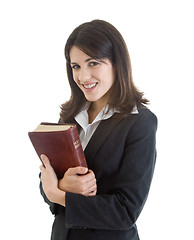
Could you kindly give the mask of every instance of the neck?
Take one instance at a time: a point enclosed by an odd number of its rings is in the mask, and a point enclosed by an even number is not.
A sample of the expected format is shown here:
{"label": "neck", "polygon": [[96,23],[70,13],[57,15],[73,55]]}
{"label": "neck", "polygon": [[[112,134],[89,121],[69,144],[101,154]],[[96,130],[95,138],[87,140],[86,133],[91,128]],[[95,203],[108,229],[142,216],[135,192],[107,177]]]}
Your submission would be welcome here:
{"label": "neck", "polygon": [[89,122],[90,123],[92,123],[96,117],[100,112],[107,104],[106,103],[102,104],[97,103],[99,104],[96,103],[98,102],[92,102],[88,110]]}

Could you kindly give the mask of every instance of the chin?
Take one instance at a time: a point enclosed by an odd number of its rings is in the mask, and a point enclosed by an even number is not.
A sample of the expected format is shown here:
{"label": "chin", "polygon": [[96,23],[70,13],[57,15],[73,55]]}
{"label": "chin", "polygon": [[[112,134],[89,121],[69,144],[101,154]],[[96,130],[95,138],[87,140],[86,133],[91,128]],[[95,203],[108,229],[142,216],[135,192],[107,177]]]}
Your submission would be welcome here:
{"label": "chin", "polygon": [[85,96],[86,100],[90,102],[94,102],[100,99],[98,98],[97,98]]}
{"label": "chin", "polygon": [[87,98],[85,99],[89,102],[95,102],[99,99],[95,99]]}

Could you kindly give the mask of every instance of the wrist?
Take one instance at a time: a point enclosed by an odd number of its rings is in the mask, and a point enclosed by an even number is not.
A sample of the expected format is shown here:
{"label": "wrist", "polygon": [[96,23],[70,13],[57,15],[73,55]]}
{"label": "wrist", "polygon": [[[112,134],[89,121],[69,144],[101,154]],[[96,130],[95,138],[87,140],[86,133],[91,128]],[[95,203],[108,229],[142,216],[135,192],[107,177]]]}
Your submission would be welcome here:
{"label": "wrist", "polygon": [[55,198],[53,202],[61,205],[65,207],[65,198],[66,192],[63,191],[59,189],[58,188],[55,194]]}
{"label": "wrist", "polygon": [[66,186],[65,181],[59,180],[58,185],[59,190],[66,191]]}

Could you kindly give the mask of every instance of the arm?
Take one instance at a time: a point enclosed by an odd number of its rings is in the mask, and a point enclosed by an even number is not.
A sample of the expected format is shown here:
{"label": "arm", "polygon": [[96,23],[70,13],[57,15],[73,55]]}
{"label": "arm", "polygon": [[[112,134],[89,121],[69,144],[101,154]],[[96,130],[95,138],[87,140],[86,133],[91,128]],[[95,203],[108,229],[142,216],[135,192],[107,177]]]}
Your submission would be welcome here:
{"label": "arm", "polygon": [[41,178],[40,189],[44,199],[50,206],[52,212],[54,213],[57,211],[55,211],[57,204],[62,205],[60,206],[65,206],[65,199],[66,191],[69,191],[74,193],[81,194],[87,196],[94,196],[96,193],[96,181],[94,173],[86,168],[82,167],[77,167],[68,169],[66,173],[64,175],[63,179],[62,179],[58,181],[58,180],[54,171],[50,164],[49,160],[46,155],[41,155],[41,158],[44,165],[40,165],[41,174]]}
{"label": "arm", "polygon": [[[56,214],[58,211],[58,209],[59,205],[54,203],[50,201],[49,200],[43,190],[42,181],[40,181],[40,186],[39,184],[40,190],[40,192],[44,200],[49,206],[50,210],[52,213],[52,214]],[[40,174],[40,179],[41,177],[41,172]]]}
{"label": "arm", "polygon": [[41,159],[44,165],[42,165],[40,166],[41,174],[41,187],[47,198],[50,202],[55,203],[60,205],[65,206],[65,195],[66,193],[58,188],[58,180],[56,175],[53,169],[50,164],[49,160],[46,155],[41,155]]}
{"label": "arm", "polygon": [[153,174],[156,154],[155,147],[155,138],[157,123],[155,116],[150,113],[139,117],[132,129],[128,134],[126,138],[122,161],[117,173],[112,179],[107,179],[110,183],[112,187],[111,191],[107,192],[107,194],[102,194],[87,198],[87,197],[71,193],[66,193],[66,223],[69,228],[79,227],[96,229],[119,230],[128,230],[133,226],[139,215],[144,205],[147,198]]}

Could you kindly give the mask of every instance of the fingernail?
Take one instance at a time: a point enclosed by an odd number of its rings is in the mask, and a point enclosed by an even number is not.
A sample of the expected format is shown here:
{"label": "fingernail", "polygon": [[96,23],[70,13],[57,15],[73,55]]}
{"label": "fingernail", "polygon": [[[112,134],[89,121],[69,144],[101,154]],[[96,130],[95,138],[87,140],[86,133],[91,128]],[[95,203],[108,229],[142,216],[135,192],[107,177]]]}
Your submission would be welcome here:
{"label": "fingernail", "polygon": [[42,161],[45,161],[46,160],[46,156],[43,154],[40,156]]}
{"label": "fingernail", "polygon": [[88,172],[88,168],[84,168],[84,173],[87,173]]}

